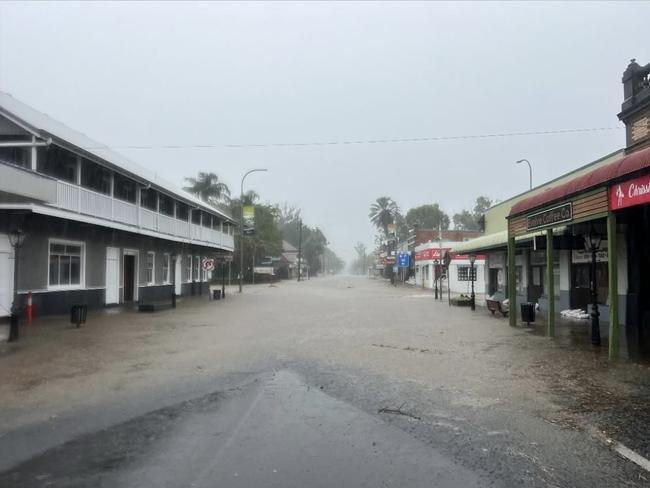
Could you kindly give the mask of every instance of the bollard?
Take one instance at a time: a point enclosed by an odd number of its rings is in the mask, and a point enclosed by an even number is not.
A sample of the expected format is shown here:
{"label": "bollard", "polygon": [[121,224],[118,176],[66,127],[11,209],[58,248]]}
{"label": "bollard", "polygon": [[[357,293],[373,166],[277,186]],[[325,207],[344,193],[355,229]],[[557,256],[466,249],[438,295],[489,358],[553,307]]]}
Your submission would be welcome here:
{"label": "bollard", "polygon": [[32,292],[30,291],[27,296],[27,301],[25,309],[26,321],[28,325],[32,324],[33,311],[32,302]]}
{"label": "bollard", "polygon": [[71,312],[70,321],[75,324],[78,329],[81,324],[86,322],[87,310],[87,305],[76,304],[71,306]]}
{"label": "bollard", "polygon": [[172,291],[171,298],[171,304],[173,309],[177,308],[176,307],[176,295],[174,291]]}
{"label": "bollard", "polygon": [[19,336],[19,318],[17,314],[10,314],[10,329],[9,333],[8,342],[13,342],[18,340]]}

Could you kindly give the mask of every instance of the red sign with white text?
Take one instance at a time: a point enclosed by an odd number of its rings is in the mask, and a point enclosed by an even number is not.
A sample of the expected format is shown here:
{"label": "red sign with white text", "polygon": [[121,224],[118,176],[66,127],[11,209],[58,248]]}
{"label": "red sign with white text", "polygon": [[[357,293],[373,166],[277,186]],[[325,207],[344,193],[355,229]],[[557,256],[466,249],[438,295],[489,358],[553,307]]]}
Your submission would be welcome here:
{"label": "red sign with white text", "polygon": [[618,184],[610,186],[609,191],[609,206],[610,210],[616,210],[641,204],[650,203],[650,175],[646,175]]}
{"label": "red sign with white text", "polygon": [[[441,255],[444,256],[445,252],[449,251],[451,248],[429,248],[416,252],[415,259],[416,261],[437,260],[441,260]],[[451,255],[452,260],[469,260],[469,255]],[[477,255],[476,258],[479,262],[480,261],[485,259],[485,255]]]}

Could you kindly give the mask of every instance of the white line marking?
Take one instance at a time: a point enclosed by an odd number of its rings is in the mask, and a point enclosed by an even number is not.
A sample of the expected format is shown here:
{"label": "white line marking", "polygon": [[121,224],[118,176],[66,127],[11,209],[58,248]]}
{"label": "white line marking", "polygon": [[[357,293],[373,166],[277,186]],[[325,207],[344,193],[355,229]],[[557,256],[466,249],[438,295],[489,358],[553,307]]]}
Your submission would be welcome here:
{"label": "white line marking", "polygon": [[632,450],[628,448],[622,444],[615,442],[613,448],[616,452],[625,458],[633,462],[641,467],[650,473],[650,460],[644,457]]}

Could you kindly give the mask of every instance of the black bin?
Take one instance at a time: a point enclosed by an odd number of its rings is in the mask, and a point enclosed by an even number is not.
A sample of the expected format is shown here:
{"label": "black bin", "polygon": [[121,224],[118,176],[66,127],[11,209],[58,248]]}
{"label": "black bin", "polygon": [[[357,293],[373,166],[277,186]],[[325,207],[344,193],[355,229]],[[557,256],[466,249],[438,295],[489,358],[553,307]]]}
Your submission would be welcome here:
{"label": "black bin", "polygon": [[531,302],[526,302],[521,304],[521,318],[522,322],[526,322],[528,324],[535,321],[535,304]]}
{"label": "black bin", "polygon": [[87,305],[80,304],[76,304],[71,306],[70,322],[76,324],[77,327],[80,327],[80,324],[86,322],[87,312]]}
{"label": "black bin", "polygon": [[216,300],[220,300],[221,298],[221,290],[219,289],[214,289],[213,292],[213,299]]}

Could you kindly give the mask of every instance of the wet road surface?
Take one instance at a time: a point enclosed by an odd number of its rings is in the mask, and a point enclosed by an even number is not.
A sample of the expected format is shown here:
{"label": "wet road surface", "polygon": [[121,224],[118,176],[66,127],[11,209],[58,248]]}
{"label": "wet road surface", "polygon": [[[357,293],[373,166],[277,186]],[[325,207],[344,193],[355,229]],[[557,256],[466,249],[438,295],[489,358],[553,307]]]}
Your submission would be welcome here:
{"label": "wet road surface", "polygon": [[[221,303],[193,305],[154,315],[123,314],[95,317],[84,330],[75,331],[53,321],[38,325],[19,346],[0,352],[0,394],[4,401],[0,412],[0,486],[424,486],[648,486],[648,473],[615,453],[600,437],[627,429],[630,442],[644,438],[648,372],[644,365],[606,363],[602,354],[509,328],[506,321],[437,303],[420,290],[395,288],[361,278],[340,277],[252,288]],[[637,410],[633,416],[623,410],[627,404]]]}

